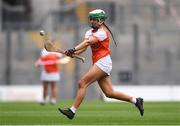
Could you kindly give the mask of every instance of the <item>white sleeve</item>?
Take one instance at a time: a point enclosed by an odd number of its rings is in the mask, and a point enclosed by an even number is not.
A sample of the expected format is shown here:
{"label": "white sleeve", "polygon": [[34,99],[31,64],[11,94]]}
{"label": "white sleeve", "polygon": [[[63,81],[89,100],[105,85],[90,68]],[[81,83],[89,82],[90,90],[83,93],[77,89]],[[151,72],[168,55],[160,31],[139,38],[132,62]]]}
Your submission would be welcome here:
{"label": "white sleeve", "polygon": [[106,39],[108,37],[106,32],[103,30],[97,30],[99,31],[95,33],[92,35],[98,38],[98,40],[102,41]]}
{"label": "white sleeve", "polygon": [[86,39],[90,37],[91,35],[92,37],[92,32],[90,30],[85,33],[85,37]]}
{"label": "white sleeve", "polygon": [[43,56],[47,54],[48,53],[46,49],[44,47],[41,51],[41,56]]}

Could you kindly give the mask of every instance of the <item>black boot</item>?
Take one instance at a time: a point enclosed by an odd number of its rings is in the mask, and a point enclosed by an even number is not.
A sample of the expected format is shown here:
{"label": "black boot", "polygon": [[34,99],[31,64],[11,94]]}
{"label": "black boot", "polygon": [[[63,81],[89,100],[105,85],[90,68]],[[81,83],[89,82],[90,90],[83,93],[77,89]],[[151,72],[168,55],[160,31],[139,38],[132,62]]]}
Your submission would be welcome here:
{"label": "black boot", "polygon": [[136,98],[136,102],[135,105],[139,110],[142,117],[144,113],[143,100],[142,98]]}
{"label": "black boot", "polygon": [[73,119],[75,114],[76,113],[74,113],[68,108],[69,109],[64,109],[58,108],[59,111],[64,115],[66,115],[69,119]]}

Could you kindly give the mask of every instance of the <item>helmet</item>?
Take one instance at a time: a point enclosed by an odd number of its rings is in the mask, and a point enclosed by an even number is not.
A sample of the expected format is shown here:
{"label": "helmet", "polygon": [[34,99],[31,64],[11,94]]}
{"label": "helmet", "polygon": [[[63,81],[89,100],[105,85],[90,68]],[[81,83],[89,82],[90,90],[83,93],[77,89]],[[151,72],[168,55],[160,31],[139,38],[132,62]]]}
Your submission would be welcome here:
{"label": "helmet", "polygon": [[101,20],[105,20],[107,17],[105,11],[104,11],[100,9],[96,9],[90,12],[89,13],[89,18],[100,19]]}

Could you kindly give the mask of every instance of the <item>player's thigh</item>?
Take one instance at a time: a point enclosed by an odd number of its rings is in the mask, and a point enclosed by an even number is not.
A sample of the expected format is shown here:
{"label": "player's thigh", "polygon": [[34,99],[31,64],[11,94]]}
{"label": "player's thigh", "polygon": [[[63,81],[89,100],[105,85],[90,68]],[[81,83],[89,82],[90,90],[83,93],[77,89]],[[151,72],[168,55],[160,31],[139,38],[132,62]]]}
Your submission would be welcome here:
{"label": "player's thigh", "polygon": [[49,88],[48,87],[49,82],[47,81],[43,81],[42,84],[43,82],[43,87],[45,88]]}
{"label": "player's thigh", "polygon": [[98,66],[94,65],[88,70],[88,72],[79,80],[84,82],[83,83],[83,84],[88,85],[89,85],[100,78],[106,75]]}
{"label": "player's thigh", "polygon": [[112,84],[110,76],[105,76],[105,77],[98,79],[98,83],[100,87],[105,94],[108,94],[112,92],[113,91]]}

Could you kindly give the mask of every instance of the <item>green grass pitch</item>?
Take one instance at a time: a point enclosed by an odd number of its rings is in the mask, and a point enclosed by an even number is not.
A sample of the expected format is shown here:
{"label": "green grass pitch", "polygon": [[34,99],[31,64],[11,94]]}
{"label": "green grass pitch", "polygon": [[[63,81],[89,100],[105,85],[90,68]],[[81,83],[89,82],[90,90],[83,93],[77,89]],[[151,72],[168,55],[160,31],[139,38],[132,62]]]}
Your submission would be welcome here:
{"label": "green grass pitch", "polygon": [[143,117],[140,116],[139,111],[135,107],[135,106],[129,103],[121,102],[111,103],[107,103],[100,101],[84,101],[81,106],[79,110],[78,110],[74,119],[70,120],[58,112],[57,107],[69,107],[72,103],[72,101],[61,101],[56,105],[50,105],[42,106],[37,103],[33,102],[0,102],[0,125],[169,125],[180,125],[180,102],[145,102],[145,113]]}

